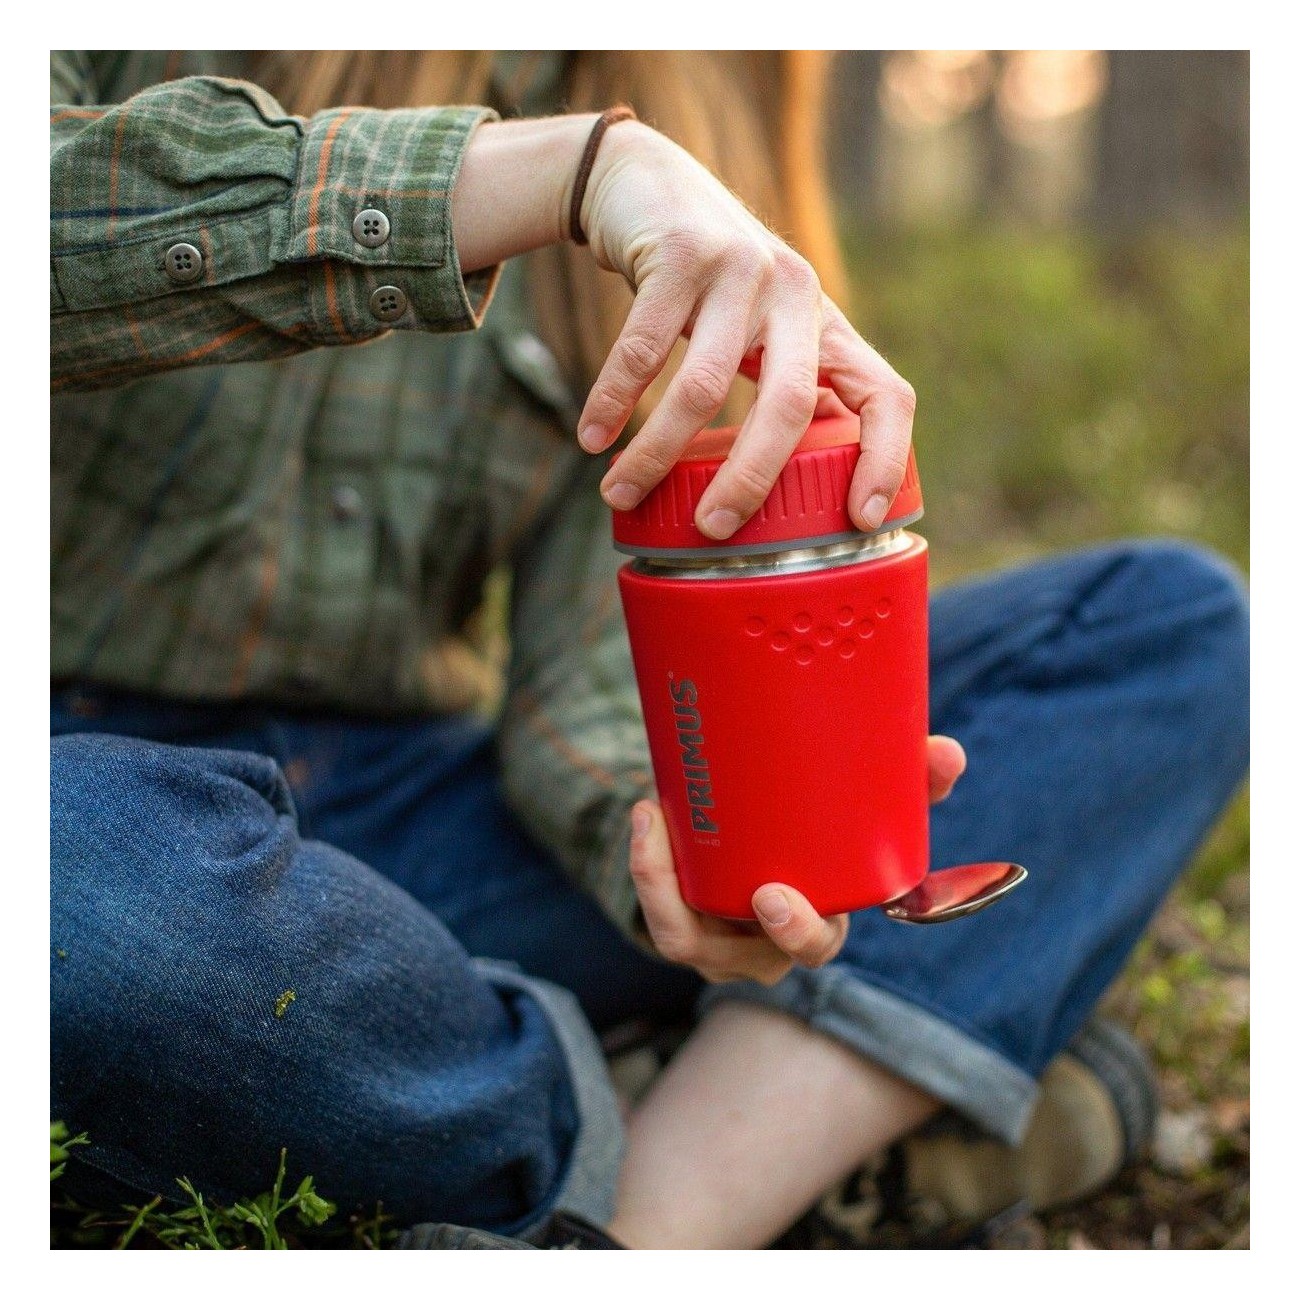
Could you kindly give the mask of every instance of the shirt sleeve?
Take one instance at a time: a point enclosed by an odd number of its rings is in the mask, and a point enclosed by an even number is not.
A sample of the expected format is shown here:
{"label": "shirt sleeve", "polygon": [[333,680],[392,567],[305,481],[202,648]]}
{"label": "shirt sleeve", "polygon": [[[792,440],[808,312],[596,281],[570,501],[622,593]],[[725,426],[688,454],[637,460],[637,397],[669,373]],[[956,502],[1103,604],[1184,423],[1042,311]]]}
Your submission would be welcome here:
{"label": "shirt sleeve", "polygon": [[632,938],[643,939],[638,902],[629,871],[630,809],[639,798],[655,796],[648,749],[615,575],[622,559],[612,548],[607,510],[598,493],[604,458],[582,457],[566,492],[515,565],[511,617],[511,659],[500,731],[501,761],[506,798],[531,832],[554,852],[572,879]]}
{"label": "shirt sleeve", "polygon": [[496,283],[497,267],[462,276],[452,236],[451,194],[468,139],[479,123],[496,115],[482,106],[387,111],[340,107],[305,118],[291,116],[268,94],[252,83],[214,76],[191,76],[149,87],[120,104],[98,104],[91,62],[74,55],[53,57],[51,153],[51,381],[54,391],[94,390],[181,366],[272,359],[318,346],[364,341],[392,329],[452,331],[477,327]]}

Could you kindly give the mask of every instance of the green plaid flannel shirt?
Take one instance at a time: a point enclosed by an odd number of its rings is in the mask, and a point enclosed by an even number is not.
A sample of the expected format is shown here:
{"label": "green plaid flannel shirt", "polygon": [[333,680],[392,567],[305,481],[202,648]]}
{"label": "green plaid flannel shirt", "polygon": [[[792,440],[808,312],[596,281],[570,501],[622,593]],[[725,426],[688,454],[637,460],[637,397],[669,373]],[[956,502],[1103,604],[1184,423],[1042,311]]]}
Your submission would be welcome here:
{"label": "green plaid flannel shirt", "polygon": [[[618,565],[597,487],[602,466],[575,448],[576,394],[532,330],[518,265],[462,276],[452,239],[449,195],[468,136],[490,108],[337,109],[298,119],[245,80],[239,54],[55,53],[51,91],[52,673],[56,681],[82,681],[189,699],[248,699],[369,714],[472,709],[494,690],[494,668],[477,632],[487,575],[510,572],[510,647],[498,732],[505,792],[524,822],[623,928],[632,929],[637,906],[626,868],[628,808],[653,785],[614,577]],[[201,250],[202,277],[187,285],[168,279],[163,256],[178,241]],[[390,217],[391,238],[378,248],[363,247],[351,233],[355,213],[372,206]],[[369,294],[384,283],[402,288],[410,306],[390,327],[370,314]]]}

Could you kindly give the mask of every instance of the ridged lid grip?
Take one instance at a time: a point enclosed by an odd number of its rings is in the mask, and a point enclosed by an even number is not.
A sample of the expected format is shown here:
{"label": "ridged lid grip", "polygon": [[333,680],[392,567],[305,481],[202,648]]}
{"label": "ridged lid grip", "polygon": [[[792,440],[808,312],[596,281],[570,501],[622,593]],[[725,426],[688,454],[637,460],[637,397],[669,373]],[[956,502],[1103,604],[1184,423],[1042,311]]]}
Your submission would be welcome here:
{"label": "ridged lid grip", "polygon": [[[842,416],[814,421],[776,480],[772,491],[757,513],[730,538],[720,543],[697,530],[693,517],[703,493],[723,463],[740,429],[709,429],[701,432],[657,487],[633,510],[613,512],[614,546],[632,554],[695,554],[720,551],[747,553],[780,549],[802,541],[813,545],[839,537],[863,535],[849,516],[847,502],[849,486],[860,455],[860,425],[856,416]],[[878,531],[899,527],[920,517],[923,507],[920,483],[913,452],[909,452],[903,483]]]}

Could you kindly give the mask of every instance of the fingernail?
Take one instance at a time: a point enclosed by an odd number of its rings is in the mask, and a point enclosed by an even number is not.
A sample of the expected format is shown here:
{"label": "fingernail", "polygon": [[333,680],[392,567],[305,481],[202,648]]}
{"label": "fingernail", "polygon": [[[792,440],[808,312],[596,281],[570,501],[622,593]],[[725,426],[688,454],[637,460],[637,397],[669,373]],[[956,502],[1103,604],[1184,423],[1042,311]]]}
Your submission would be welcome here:
{"label": "fingernail", "polygon": [[740,516],[732,510],[719,508],[712,511],[705,519],[701,530],[707,535],[715,539],[720,540],[730,537],[740,525],[741,521]]}
{"label": "fingernail", "polygon": [[580,429],[577,436],[580,443],[586,451],[594,453],[603,449],[608,440],[608,430],[596,424],[592,424]]}
{"label": "fingernail", "polygon": [[642,839],[650,831],[651,819],[648,809],[638,805],[633,808],[631,816],[632,832],[632,837],[637,840]]}
{"label": "fingernail", "polygon": [[890,504],[889,499],[884,495],[878,493],[871,496],[863,510],[863,519],[868,529],[878,528],[884,520]]}
{"label": "fingernail", "polygon": [[780,926],[786,923],[792,915],[792,910],[784,893],[777,888],[755,895],[754,902],[755,910],[761,919],[772,925]]}
{"label": "fingernail", "polygon": [[615,483],[603,491],[604,499],[612,508],[620,510],[628,510],[636,506],[641,498],[639,490],[630,483]]}

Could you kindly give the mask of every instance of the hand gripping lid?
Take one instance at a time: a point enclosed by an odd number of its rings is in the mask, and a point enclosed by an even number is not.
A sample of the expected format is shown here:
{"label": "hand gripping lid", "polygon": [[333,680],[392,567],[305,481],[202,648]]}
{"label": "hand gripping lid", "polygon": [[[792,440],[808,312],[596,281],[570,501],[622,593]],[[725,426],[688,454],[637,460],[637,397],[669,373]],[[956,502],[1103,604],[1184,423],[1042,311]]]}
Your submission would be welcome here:
{"label": "hand gripping lid", "polygon": [[[711,540],[694,526],[695,510],[706,488],[726,458],[739,428],[707,429],[699,433],[667,475],[634,510],[613,512],[614,545],[618,550],[636,555],[692,557],[714,553],[751,554],[787,549],[800,543],[812,545],[864,535],[853,523],[847,508],[848,489],[860,454],[860,422],[852,415],[815,420],[782,470],[762,507],[726,541]],[[907,525],[922,516],[922,496],[914,455],[910,450],[902,485],[877,533]]]}

